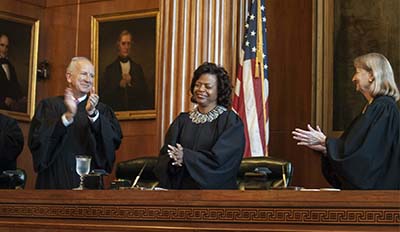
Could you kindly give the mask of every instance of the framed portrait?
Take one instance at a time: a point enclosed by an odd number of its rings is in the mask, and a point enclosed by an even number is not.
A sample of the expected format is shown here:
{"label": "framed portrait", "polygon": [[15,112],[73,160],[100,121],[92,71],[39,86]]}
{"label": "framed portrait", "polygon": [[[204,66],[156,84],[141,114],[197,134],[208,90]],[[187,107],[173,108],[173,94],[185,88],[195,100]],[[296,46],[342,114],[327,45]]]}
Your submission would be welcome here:
{"label": "framed portrait", "polygon": [[98,93],[100,97],[100,101],[112,107],[116,114],[117,118],[121,120],[156,118],[157,90],[157,76],[156,74],[157,66],[159,19],[159,11],[152,11],[150,12],[138,12],[107,15],[92,16],[92,60],[95,66],[96,80],[96,85]]}
{"label": "framed portrait", "polygon": [[33,116],[35,108],[36,76],[37,64],[39,25],[39,20],[4,12],[0,12],[0,112],[20,120],[26,121],[30,121]]}
{"label": "framed portrait", "polygon": [[314,21],[315,25],[314,42],[315,53],[314,62],[314,68],[316,79],[314,87],[315,93],[315,115],[316,123],[323,126],[329,135],[340,135],[343,130],[349,126],[351,122],[363,109],[367,102],[361,93],[357,92],[352,80],[354,72],[353,61],[356,57],[373,52],[380,53],[387,57],[391,64],[396,78],[400,76],[400,17],[398,13],[400,9],[400,2],[396,0],[337,0],[329,1],[315,0],[315,14]]}

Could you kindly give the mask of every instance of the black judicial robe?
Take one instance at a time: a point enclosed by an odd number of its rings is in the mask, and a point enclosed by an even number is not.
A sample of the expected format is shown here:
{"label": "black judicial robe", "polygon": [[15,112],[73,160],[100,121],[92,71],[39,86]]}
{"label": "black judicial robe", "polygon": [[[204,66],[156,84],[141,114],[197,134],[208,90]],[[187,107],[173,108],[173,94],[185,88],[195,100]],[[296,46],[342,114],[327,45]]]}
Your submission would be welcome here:
{"label": "black judicial robe", "polygon": [[109,174],[112,170],[115,159],[115,150],[118,149],[122,138],[122,134],[119,123],[110,107],[100,102],[97,107],[99,111],[99,118],[93,123],[88,119],[85,107],[87,99],[78,104],[78,111],[74,118],[74,122],[67,127],[64,126],[61,119],[62,114],[66,112],[63,95],[46,99],[40,102],[38,106],[30,128],[28,142],[33,158],[34,169],[37,173],[36,188],[41,189],[71,189],[79,185],[79,176],[76,172],[75,155],[88,155],[92,156],[91,169],[105,169]]}
{"label": "black judicial robe", "polygon": [[377,96],[367,108],[364,114],[360,114],[352,123],[339,139],[327,139],[327,156],[322,158],[322,170],[326,178],[334,187],[344,189],[400,189],[400,117],[399,110],[394,99],[387,96]]}
{"label": "black judicial robe", "polygon": [[[236,181],[238,172],[244,151],[245,141],[243,124],[240,118],[232,111],[230,110],[224,112],[216,119],[211,122],[207,122],[203,124],[194,124],[189,117],[189,113],[181,113],[174,121],[171,125],[166,135],[165,141],[165,145],[161,148],[158,162],[154,171],[160,182],[160,187],[171,189],[233,189],[237,188]],[[168,154],[168,144],[175,146],[177,142],[183,146],[183,167],[172,166],[172,161]]]}
{"label": "black judicial robe", "polygon": [[16,120],[8,117],[0,113],[0,174],[5,170],[16,170],[16,160],[23,148],[24,144],[24,138],[21,130]]}

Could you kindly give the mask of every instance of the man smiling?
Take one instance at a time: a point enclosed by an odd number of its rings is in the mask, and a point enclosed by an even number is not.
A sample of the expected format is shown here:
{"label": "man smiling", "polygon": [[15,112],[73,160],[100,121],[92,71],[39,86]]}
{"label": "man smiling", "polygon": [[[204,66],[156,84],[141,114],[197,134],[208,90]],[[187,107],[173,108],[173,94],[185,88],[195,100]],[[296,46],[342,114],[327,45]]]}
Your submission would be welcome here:
{"label": "man smiling", "polygon": [[71,61],[67,69],[66,76],[66,80],[68,84],[64,92],[64,96],[53,97],[41,101],[38,106],[30,128],[28,143],[30,149],[33,157],[34,169],[38,174],[36,182],[36,188],[41,189],[71,189],[79,185],[79,177],[75,170],[75,155],[87,155],[92,156],[91,169],[103,169],[111,173],[115,158],[115,150],[119,147],[122,137],[120,126],[111,108],[103,103],[99,102],[99,97],[94,91],[93,85],[94,81],[94,68],[91,62],[87,58],[81,57],[75,57]]}

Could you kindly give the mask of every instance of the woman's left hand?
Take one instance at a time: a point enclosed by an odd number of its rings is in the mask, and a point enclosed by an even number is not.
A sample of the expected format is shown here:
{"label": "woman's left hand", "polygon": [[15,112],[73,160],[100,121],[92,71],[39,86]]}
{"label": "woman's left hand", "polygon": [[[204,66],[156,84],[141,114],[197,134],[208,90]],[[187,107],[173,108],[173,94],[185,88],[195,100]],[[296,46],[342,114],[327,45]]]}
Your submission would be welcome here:
{"label": "woman's left hand", "polygon": [[168,153],[171,159],[172,159],[175,161],[171,164],[175,166],[176,165],[181,167],[183,164],[183,147],[179,144],[177,142],[176,147],[168,144]]}

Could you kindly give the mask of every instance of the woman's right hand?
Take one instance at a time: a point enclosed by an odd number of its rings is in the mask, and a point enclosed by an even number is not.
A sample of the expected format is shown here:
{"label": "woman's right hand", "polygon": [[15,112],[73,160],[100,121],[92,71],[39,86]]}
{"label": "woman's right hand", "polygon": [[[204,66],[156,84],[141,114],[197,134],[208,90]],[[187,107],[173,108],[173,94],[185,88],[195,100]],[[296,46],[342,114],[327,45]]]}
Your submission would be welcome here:
{"label": "woman's right hand", "polygon": [[293,139],[298,140],[297,145],[301,145],[309,147],[309,148],[323,153],[326,154],[326,147],[325,143],[326,137],[324,133],[323,133],[318,125],[316,129],[312,128],[309,124],[307,126],[308,130],[305,130],[297,128],[293,131],[292,130],[293,138]]}

